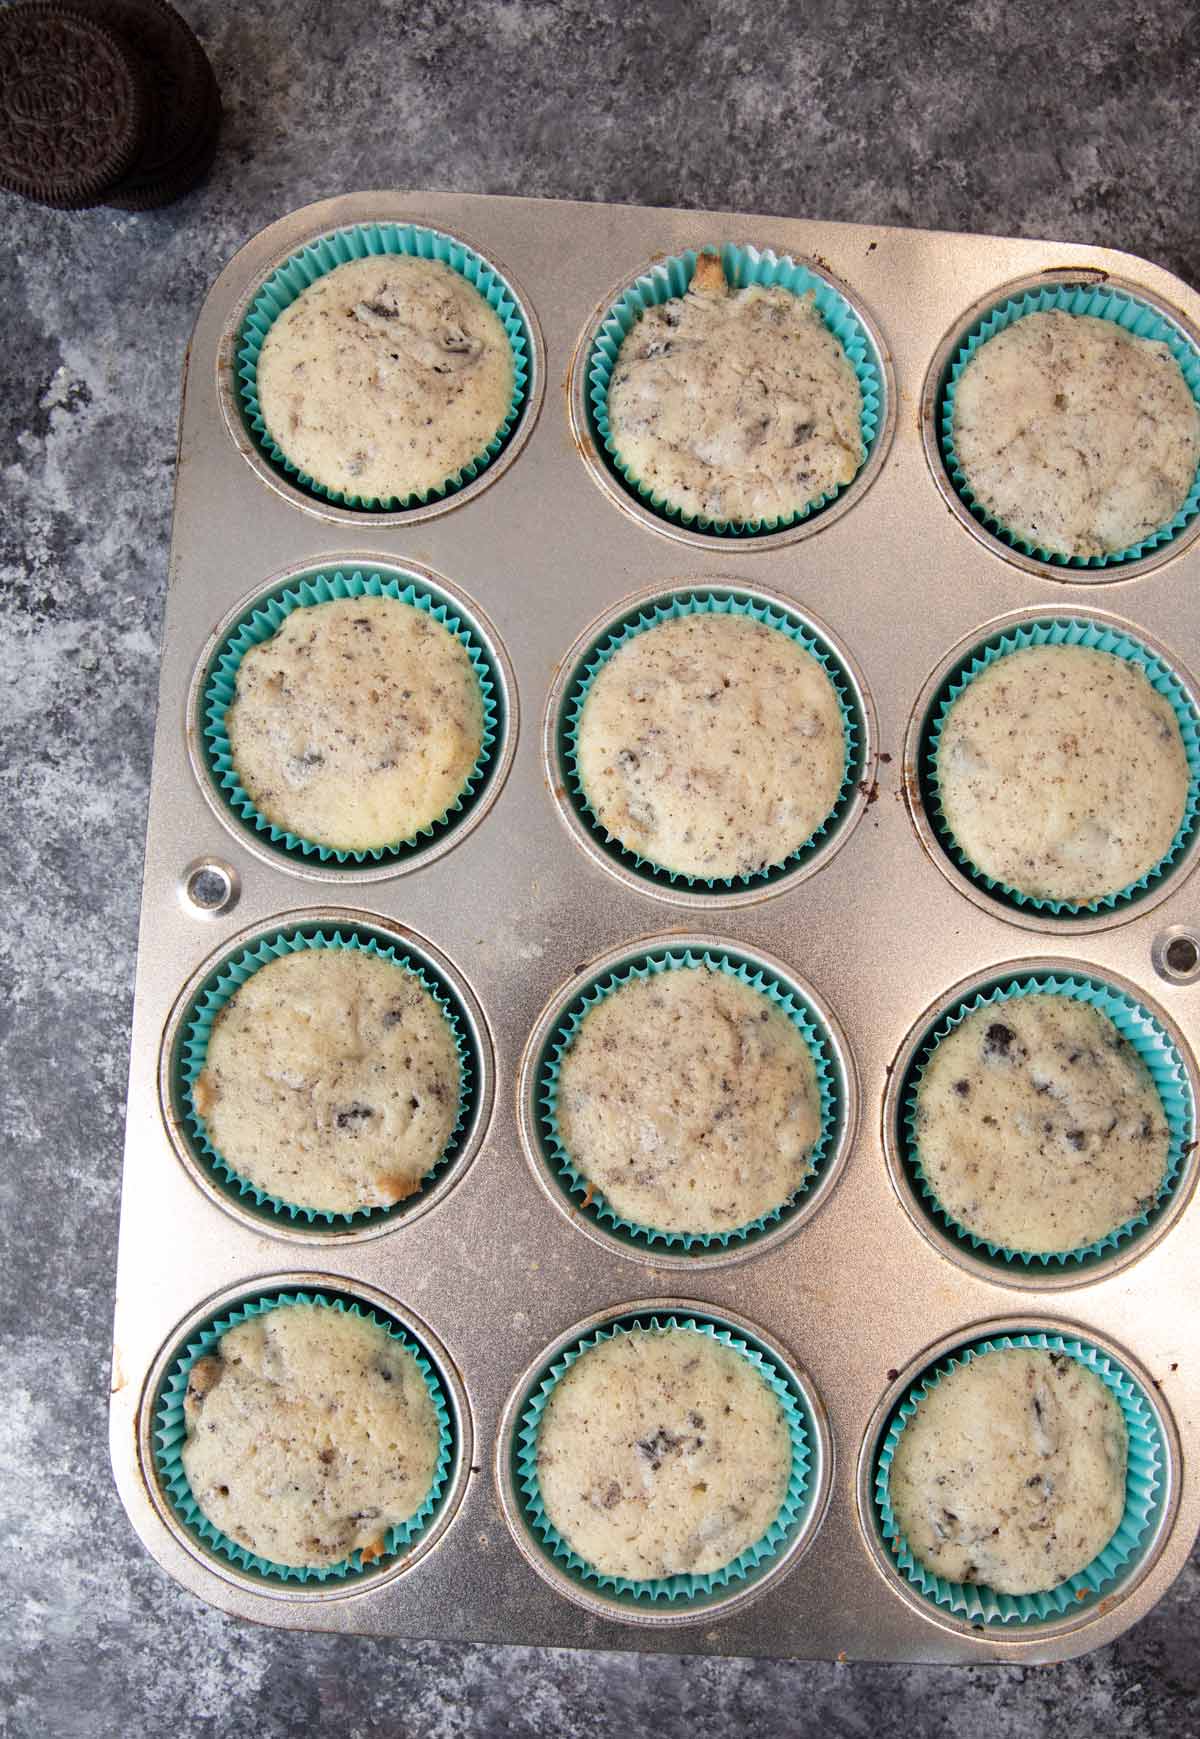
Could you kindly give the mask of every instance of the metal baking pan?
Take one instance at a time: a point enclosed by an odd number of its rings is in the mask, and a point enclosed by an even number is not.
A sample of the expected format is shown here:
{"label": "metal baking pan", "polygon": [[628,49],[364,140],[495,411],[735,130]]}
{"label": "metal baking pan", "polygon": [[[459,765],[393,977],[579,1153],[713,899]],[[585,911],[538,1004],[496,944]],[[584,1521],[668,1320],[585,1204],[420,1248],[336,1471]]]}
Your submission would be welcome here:
{"label": "metal baking pan", "polygon": [[[911,756],[922,697],[957,643],[1015,612],[1099,610],[1135,626],[1183,667],[1195,660],[1200,548],[1185,535],[1146,562],[1097,572],[1047,569],[996,546],[961,507],[940,466],[930,426],[932,396],[948,343],[980,301],[1046,273],[1121,280],[1196,331],[1200,296],[1156,266],[1107,249],[763,217],[397,191],[338,197],[287,216],[252,239],[223,271],[202,307],[187,355],[135,997],[112,1379],[112,1459],[123,1502],[149,1551],[183,1585],[226,1611],[267,1624],[380,1635],[677,1652],[919,1661],[1055,1661],[1111,1640],[1151,1608],[1183,1566],[1200,1522],[1200,1368],[1192,1326],[1200,1259],[1193,1162],[1166,1224],[1099,1275],[1051,1285],[958,1259],[909,1208],[882,1139],[889,1081],[915,1027],[962,981],[1047,957],[1122,980],[1169,1025],[1187,1056],[1200,1037],[1200,988],[1185,946],[1200,917],[1197,877],[1174,873],[1159,898],[1064,932],[971,896],[921,818]],[[736,1262],[672,1264],[584,1234],[523,1150],[528,1042],[542,1012],[582,968],[652,938],[702,935],[772,958],[836,1017],[854,1125],[835,1174],[786,1237],[766,1240]],[[342,911],[398,934],[457,975],[486,1062],[477,1131],[429,1209],[373,1236],[324,1238],[239,1213],[180,1159],[161,1062],[182,992],[237,940],[280,922]],[[755,1598],[665,1622],[566,1597],[510,1529],[505,1409],[521,1378],[569,1329],[602,1313],[679,1299],[748,1324],[800,1372],[816,1399],[822,1503],[786,1570]],[[567,817],[554,757],[553,703],[570,650],[635,594],[695,582],[773,592],[825,626],[859,686],[868,739],[862,787],[832,847],[796,878],[717,901],[623,875]],[[354,876],[285,861],[235,826],[208,787],[197,751],[196,682],[221,619],[282,577],[336,564],[411,568],[464,595],[492,630],[509,713],[503,764],[467,828],[410,864]],[[188,1323],[266,1284],[305,1281],[356,1293],[412,1322],[441,1357],[460,1425],[452,1507],[438,1538],[387,1576],[327,1592],[256,1585],[188,1539],[157,1489],[148,1398]],[[1075,1328],[1128,1362],[1160,1407],[1170,1460],[1153,1551],[1109,1598],[1049,1625],[984,1631],[923,1605],[895,1575],[871,1528],[866,1482],[875,1434],[900,1386],[939,1350],[995,1326]],[[833,509],[772,538],[718,540],[659,521],[614,483],[588,435],[578,363],[586,336],[619,287],[656,256],[728,239],[813,261],[849,295],[876,342],[889,407],[871,464]],[[403,516],[356,513],[318,502],[282,481],[257,451],[236,407],[232,344],[248,300],[270,270],[309,239],[353,222],[407,219],[459,236],[496,264],[522,299],[533,342],[530,402],[503,456],[455,498]]]}

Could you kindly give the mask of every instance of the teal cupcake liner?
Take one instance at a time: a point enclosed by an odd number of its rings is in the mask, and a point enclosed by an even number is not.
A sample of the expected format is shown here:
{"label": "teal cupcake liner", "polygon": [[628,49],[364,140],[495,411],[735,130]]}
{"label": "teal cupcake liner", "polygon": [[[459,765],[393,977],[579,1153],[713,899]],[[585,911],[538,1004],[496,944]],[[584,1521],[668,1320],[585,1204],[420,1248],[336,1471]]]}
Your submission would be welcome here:
{"label": "teal cupcake liner", "polygon": [[[491,655],[456,605],[442,599],[417,581],[356,570],[318,570],[257,600],[227,631],[210,664],[202,694],[204,752],[215,789],[236,819],[266,839],[281,855],[345,867],[403,862],[459,822],[481,797],[493,767],[495,748],[503,728],[502,686]],[[386,846],[348,850],[319,844],[281,828],[261,813],[243,786],[235,766],[226,725],[227,708],[235,701],[238,669],[247,650],[272,638],[295,609],[360,597],[393,599],[426,612],[460,642],[467,652],[479,684],[483,708],[483,731],[479,756],[452,806],[412,837]]]}
{"label": "teal cupcake liner", "polygon": [[[369,223],[349,227],[305,245],[275,270],[259,289],[242,323],[237,340],[238,395],[248,429],[272,466],[293,484],[320,500],[366,512],[399,512],[452,496],[485,470],[507,443],[527,401],[532,343],[526,320],[514,292],[490,263],[471,248],[439,231],[411,224]],[[257,370],[261,347],[274,321],[314,282],[339,266],[370,256],[406,256],[441,262],[456,270],[481,294],[501,320],[511,345],[514,369],[513,396],[506,418],[484,450],[437,488],[400,497],[358,496],[327,488],[295,465],[273,438],[264,419],[258,397]]]}
{"label": "teal cupcake liner", "polygon": [[[246,1301],[198,1329],[167,1371],[155,1399],[154,1458],[161,1489],[186,1532],[207,1551],[219,1553],[240,1570],[267,1583],[338,1584],[376,1574],[417,1542],[434,1518],[445,1495],[457,1435],[444,1388],[433,1363],[416,1340],[391,1319],[336,1294],[298,1291],[276,1293]],[[312,1568],[279,1564],[256,1555],[221,1531],[203,1514],[191,1490],[181,1456],[186,1437],[184,1399],[191,1371],[197,1360],[212,1351],[227,1331],[255,1315],[298,1304],[349,1312],[381,1327],[415,1358],[433,1403],[439,1424],[439,1451],[429,1494],[413,1516],[387,1533],[383,1556],[364,1565],[361,1550],[330,1566]]]}
{"label": "teal cupcake liner", "polygon": [[[817,1492],[810,1473],[817,1432],[806,1397],[769,1350],[726,1328],[719,1318],[647,1314],[619,1318],[584,1337],[562,1352],[534,1381],[520,1411],[512,1447],[515,1487],[526,1521],[549,1559],[578,1585],[598,1590],[631,1609],[680,1608],[692,1603],[707,1603],[737,1591],[738,1585],[760,1579],[806,1523]],[[632,1579],[604,1573],[582,1559],[553,1525],[543,1507],[537,1469],[537,1445],[543,1414],[556,1383],[581,1356],[601,1343],[636,1330],[663,1332],[679,1330],[703,1335],[743,1356],[758,1372],[781,1403],[790,1430],[793,1454],[789,1483],[779,1513],[764,1535],[727,1565],[707,1575],[684,1573],[656,1579]]]}
{"label": "teal cupcake liner", "polygon": [[[932,701],[923,730],[917,770],[924,809],[941,846],[971,880],[997,900],[1018,909],[1028,908],[1069,922],[1073,918],[1087,918],[1137,902],[1156,887],[1197,837],[1200,802],[1200,713],[1178,677],[1159,656],[1129,634],[1100,621],[1065,615],[1024,622],[991,637],[966,656],[946,678]],[[953,704],[979,673],[1000,658],[1020,649],[1059,645],[1083,647],[1113,654],[1139,666],[1155,690],[1170,702],[1178,721],[1189,770],[1189,787],[1183,817],[1168,851],[1148,872],[1124,888],[1084,903],[1038,897],[990,877],[971,861],[956,842],[942,808],[937,762],[941,733]]]}
{"label": "teal cupcake liner", "polygon": [[[751,595],[720,589],[700,592],[682,591],[631,612],[609,627],[587,651],[566,694],[558,727],[558,753],[566,774],[565,783],[572,807],[612,857],[655,883],[720,895],[736,888],[776,882],[810,860],[845,820],[865,771],[865,723],[851,679],[834,650],[801,621],[760,602]],[[645,631],[672,619],[707,613],[745,617],[785,634],[818,662],[834,688],[844,729],[845,753],[842,782],[830,812],[809,837],[781,862],[732,877],[700,878],[656,864],[624,844],[604,827],[588,800],[578,765],[578,735],[586,699],[601,669],[619,649]]]}
{"label": "teal cupcake liner", "polygon": [[[751,521],[715,520],[682,511],[636,479],[621,458],[607,419],[609,386],[620,348],[630,330],[648,309],[685,295],[695,270],[698,254],[692,250],[660,260],[625,288],[604,317],[592,341],[586,365],[586,409],[596,447],[615,476],[632,494],[664,519],[712,536],[749,539],[779,531],[822,512],[852,484],[822,494],[785,518]],[[724,243],[719,250],[727,281],[737,290],[753,285],[785,288],[802,297],[812,291],[814,304],[824,323],[841,345],[858,379],[863,401],[861,421],[863,456],[857,476],[874,452],[884,420],[884,378],[872,338],[851,303],[823,275],[788,256],[770,250]]]}
{"label": "teal cupcake liner", "polygon": [[[1047,973],[1009,979],[960,1001],[944,1011],[910,1063],[901,1097],[899,1137],[904,1168],[928,1217],[1002,1270],[1013,1266],[1088,1270],[1100,1266],[1118,1248],[1144,1233],[1163,1212],[1179,1184],[1185,1159],[1194,1146],[1196,1114],[1185,1065],[1177,1047],[1158,1021],[1132,998],[1098,978],[1073,975],[1066,977]],[[917,1129],[917,1098],[924,1073],[941,1042],[977,1009],[1036,994],[1060,994],[1093,1007],[1108,1018],[1141,1059],[1153,1080],[1170,1133],[1165,1174],[1152,1200],[1140,1212],[1098,1240],[1068,1251],[1035,1252],[1008,1247],[977,1236],[945,1210],[921,1165]]]}
{"label": "teal cupcake liner", "polygon": [[[222,961],[194,998],[182,1024],[172,1069],[175,1096],[182,1111],[181,1125],[195,1161],[223,1193],[243,1205],[251,1204],[264,1218],[305,1225],[318,1232],[342,1233],[402,1217],[419,1202],[423,1193],[446,1173],[462,1150],[465,1129],[474,1106],[478,1068],[468,1029],[452,989],[424,965],[364,930],[360,933],[291,927],[264,937],[231,958]],[[422,985],[438,1004],[453,1034],[460,1066],[459,1111],[447,1145],[414,1194],[390,1206],[367,1207],[347,1213],[304,1206],[266,1192],[242,1175],[211,1143],[205,1123],[195,1105],[193,1088],[205,1065],[209,1041],[217,1016],[243,984],[270,961],[301,951],[322,949],[360,951],[391,962]]]}
{"label": "teal cupcake liner", "polygon": [[1169,521],[1139,543],[1106,555],[1086,557],[1067,556],[1028,542],[1002,524],[975,497],[958,459],[953,430],[955,393],[961,373],[981,345],[1020,319],[1037,312],[1059,311],[1108,319],[1135,336],[1165,343],[1181,369],[1194,398],[1200,403],[1200,350],[1185,332],[1151,304],[1112,286],[1059,284],[1028,292],[997,304],[973,325],[960,343],[941,389],[937,417],[940,446],[951,481],[970,512],[993,536],[1028,557],[1056,566],[1079,569],[1102,569],[1132,562],[1171,542],[1196,516],[1200,508],[1200,468],[1183,505]]}
{"label": "teal cupcake liner", "polygon": [[[845,1094],[832,1047],[820,1019],[798,991],[752,959],[726,953],[660,950],[649,953],[592,983],[569,1004],[548,1038],[536,1074],[536,1126],[548,1167],[572,1212],[624,1245],[700,1256],[756,1240],[797,1211],[811,1187],[825,1173],[846,1121]],[[820,1132],[809,1156],[810,1168],[796,1192],[769,1212],[728,1231],[707,1233],[672,1232],[641,1225],[620,1215],[576,1167],[560,1136],[557,1115],[559,1071],[588,1013],[616,989],[663,972],[701,967],[724,972],[763,994],[790,1019],[803,1038],[815,1063],[820,1103]]]}
{"label": "teal cupcake liner", "polygon": [[[944,1608],[978,1627],[1035,1624],[1089,1611],[1103,1596],[1105,1590],[1142,1554],[1163,1512],[1166,1493],[1164,1471],[1168,1457],[1161,1427],[1141,1385],[1112,1357],[1080,1339],[1038,1332],[995,1336],[964,1347],[939,1361],[917,1381],[894,1413],[877,1453],[873,1484],[876,1519],[897,1571],[933,1606]],[[1120,1404],[1129,1435],[1125,1511],[1112,1539],[1083,1570],[1049,1591],[1030,1595],[1004,1595],[984,1585],[956,1583],[934,1574],[915,1557],[898,1526],[890,1498],[890,1470],[900,1436],[922,1400],[952,1369],[995,1350],[1039,1349],[1073,1358],[1101,1378]]]}

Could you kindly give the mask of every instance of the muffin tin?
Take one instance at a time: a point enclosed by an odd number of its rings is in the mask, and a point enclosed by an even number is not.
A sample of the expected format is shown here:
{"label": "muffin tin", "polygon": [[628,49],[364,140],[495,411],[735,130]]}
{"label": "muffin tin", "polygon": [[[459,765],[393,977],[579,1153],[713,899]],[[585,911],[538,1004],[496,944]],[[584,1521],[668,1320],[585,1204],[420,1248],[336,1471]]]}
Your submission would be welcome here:
{"label": "muffin tin", "polygon": [[[345,196],[293,213],[251,240],[205,299],[187,355],[135,999],[112,1381],[112,1456],[121,1496],[145,1545],[179,1582],[230,1613],[269,1624],[377,1635],[717,1654],[954,1661],[1062,1659],[1112,1639],[1145,1613],[1183,1567],[1200,1523],[1200,1366],[1193,1329],[1200,1255],[1194,1143],[1149,1233],[1083,1269],[1016,1270],[974,1259],[915,1204],[893,1133],[902,1078],[929,1025],[968,988],[1037,970],[1107,980],[1148,1008],[1179,1049],[1194,1103],[1200,1020],[1200,884],[1189,849],[1149,898],[1073,923],[998,902],[956,870],[924,816],[916,755],[928,709],[956,656],[1019,617],[1097,616],[1162,653],[1195,701],[1197,522],[1142,561],[1081,571],[1041,564],[989,535],[958,499],[940,456],[935,415],[948,358],[978,312],[1042,282],[1117,283],[1197,337],[1200,296],[1157,266],[1106,249],[749,216],[400,192]],[[844,1143],[777,1235],[699,1256],[621,1245],[576,1215],[534,1151],[529,1077],[555,1008],[615,962],[688,947],[767,961],[826,1017],[843,1085]],[[223,960],[290,926],[366,930],[453,985],[480,1067],[464,1145],[416,1213],[335,1229],[263,1215],[223,1190],[189,1154],[178,1106],[176,1044],[188,1003]],[[861,721],[863,762],[854,797],[800,872],[735,889],[650,879],[605,850],[563,787],[560,709],[579,661],[601,632],[651,598],[695,590],[782,603],[838,653]],[[719,1323],[767,1348],[806,1402],[813,1443],[811,1501],[779,1571],[696,1607],[623,1607],[547,1573],[521,1505],[513,1435],[530,1388],[561,1350],[614,1318],[674,1314]],[[160,1391],[189,1336],[251,1297],[291,1291],[345,1295],[398,1321],[442,1376],[456,1448],[436,1526],[381,1574],[326,1586],[258,1581],[186,1529],[155,1469],[155,1415]],[[203,692],[217,643],[262,594],[336,571],[409,578],[462,608],[495,673],[501,723],[481,797],[423,848],[393,862],[342,863],[277,850],[224,803],[205,756]],[[723,241],[776,252],[824,276],[851,305],[877,352],[884,399],[868,465],[829,506],[765,537],[715,537],[655,515],[597,454],[587,415],[586,370],[592,337],[619,293],[657,260]],[[500,272],[520,304],[529,338],[527,399],[500,453],[459,493],[404,512],[356,511],[303,492],[260,448],[239,407],[237,361],[243,321],[262,284],[296,251],[348,225],[419,224],[466,243]],[[872,1495],[877,1452],[895,1412],[928,1365],[973,1342],[1028,1333],[1076,1337],[1122,1364],[1148,1396],[1165,1461],[1147,1542],[1100,1597],[1033,1623],[987,1624],[925,1600],[891,1563]]]}

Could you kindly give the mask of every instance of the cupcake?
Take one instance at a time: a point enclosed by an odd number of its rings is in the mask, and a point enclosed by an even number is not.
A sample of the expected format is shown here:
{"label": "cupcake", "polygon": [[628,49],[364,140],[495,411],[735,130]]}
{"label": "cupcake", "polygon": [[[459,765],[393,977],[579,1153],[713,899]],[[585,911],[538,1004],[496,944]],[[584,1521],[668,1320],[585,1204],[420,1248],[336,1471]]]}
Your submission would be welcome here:
{"label": "cupcake", "polygon": [[303,840],[336,850],[364,851],[393,846],[427,830],[461,799],[479,760],[484,740],[484,704],[479,680],[464,642],[426,610],[396,597],[363,594],[292,608],[273,635],[246,650],[236,668],[236,694],[224,714],[233,772],[255,809],[271,824]]}
{"label": "cupcake", "polygon": [[1144,1062],[1107,1016],[1091,1004],[1065,994],[1036,992],[978,1006],[936,1043],[915,1087],[912,1127],[920,1173],[944,1214],[979,1240],[1007,1249],[1035,1254],[1070,1252],[1101,1241],[1145,1212],[1156,1200],[1167,1176],[1171,1134],[1161,1098]]}
{"label": "cupcake", "polygon": [[536,1474],[541,1503],[550,1524],[591,1574],[642,1582],[683,1575],[708,1576],[722,1570],[759,1543],[781,1516],[793,1471],[793,1434],[779,1397],[745,1355],[692,1326],[630,1330],[590,1345],[552,1386],[536,1437]]}
{"label": "cupcake", "polygon": [[927,1385],[896,1441],[888,1476],[888,1496],[901,1540],[923,1571],[957,1585],[978,1584],[1000,1595],[1030,1596],[1056,1589],[1090,1565],[1113,1540],[1125,1512],[1129,1435],[1122,1408],[1111,1389],[1096,1372],[1065,1352],[1011,1347],[983,1350]]}
{"label": "cupcake", "polygon": [[710,521],[745,523],[791,520],[851,481],[865,460],[862,388],[845,350],[814,304],[814,292],[799,295],[781,286],[732,287],[716,254],[700,254],[686,292],[644,310],[625,336],[613,367],[607,395],[607,419],[612,450],[632,481],[671,510]]}
{"label": "cupcake", "polygon": [[1113,319],[1050,309],[1020,316],[977,347],[959,374],[953,396],[951,436],[956,464],[973,501],[1007,533],[1031,547],[1063,558],[1083,561],[1114,555],[1138,545],[1167,525],[1190,497],[1200,464],[1200,409],[1180,366],[1166,343],[1129,333]]}
{"label": "cupcake", "polygon": [[311,1570],[336,1564],[359,1552],[364,1563],[384,1555],[388,1534],[414,1517],[432,1493],[440,1452],[441,1427],[429,1389],[414,1355],[374,1320],[325,1306],[300,1302],[277,1305],[230,1328],[190,1369],[184,1401],[185,1439],[180,1453],[187,1484],[202,1516],[223,1536],[270,1564]]}
{"label": "cupcake", "polygon": [[256,396],[266,434],[292,466],[321,489],[363,499],[403,499],[439,490],[484,453],[504,429],[512,407],[515,380],[513,351],[502,320],[465,275],[438,260],[387,253],[344,262],[316,278],[272,321],[257,358]]}
{"label": "cupcake", "polygon": [[711,880],[753,876],[793,855],[825,824],[838,802],[847,769],[847,733],[838,692],[822,664],[788,633],[749,616],[708,610],[669,618],[630,636],[601,664],[585,694],[576,729],[576,769],[583,798],[598,824],[625,849],[670,873]]}
{"label": "cupcake", "polygon": [[1176,712],[1134,660],[1082,645],[1032,645],[1002,654],[970,677],[940,725],[935,750],[937,793],[945,825],[958,849],[978,872],[1023,896],[1083,904],[1122,892],[1154,869],[1171,850],[1187,809],[1191,775]]}
{"label": "cupcake", "polygon": [[787,1204],[802,1190],[813,1169],[813,1152],[822,1130],[821,1097],[813,1054],[801,1031],[775,1000],[728,971],[698,963],[629,978],[601,996],[583,1017],[558,1063],[556,1134],[569,1162],[612,1213],[643,1229],[697,1235],[729,1233]]}
{"label": "cupcake", "polygon": [[311,1210],[345,1214],[394,1205],[410,1197],[443,1156],[458,1124],[463,1082],[455,1032],[438,1001],[413,972],[361,948],[313,947],[278,956],[251,973],[219,1012],[208,1037],[203,1067],[191,1086],[191,1102],[212,1148],[230,1171],[271,1198]]}

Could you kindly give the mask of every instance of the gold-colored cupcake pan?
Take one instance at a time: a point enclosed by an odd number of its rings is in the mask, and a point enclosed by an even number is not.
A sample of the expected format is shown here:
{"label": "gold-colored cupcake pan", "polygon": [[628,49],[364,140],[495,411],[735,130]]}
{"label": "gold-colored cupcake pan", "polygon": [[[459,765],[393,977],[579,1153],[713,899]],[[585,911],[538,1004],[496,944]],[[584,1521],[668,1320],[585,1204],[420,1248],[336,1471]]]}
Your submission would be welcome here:
{"label": "gold-colored cupcake pan", "polygon": [[[292,213],[257,236],[229,263],[202,306],[185,364],[176,497],[134,1008],[111,1405],[113,1467],[126,1509],[150,1552],[185,1586],[229,1612],[266,1623],[378,1635],[718,1654],[954,1661],[1062,1659],[1112,1639],[1147,1612],[1182,1568],[1200,1525],[1200,1366],[1194,1342],[1200,1251],[1194,1158],[1157,1233],[1062,1291],[954,1257],[906,1207],[904,1177],[885,1149],[885,1118],[919,1021],[964,982],[1053,959],[1117,981],[1164,1016],[1194,1077],[1200,1030],[1200,885],[1191,856],[1147,899],[1081,928],[999,908],[959,876],[922,820],[911,754],[924,705],[956,649],[1016,615],[1104,611],[1185,670],[1195,662],[1200,556],[1193,529],[1146,563],[1093,572],[1042,567],[1001,546],[956,507],[933,440],[931,385],[973,308],[1048,274],[1118,280],[1197,331],[1200,296],[1159,267],[1107,249],[752,216],[397,191],[347,196]],[[860,1112],[814,1207],[739,1261],[676,1265],[584,1233],[523,1152],[530,1034],[576,975],[645,944],[692,940],[768,957],[830,1012]],[[524,1375],[577,1325],[637,1303],[722,1313],[761,1331],[811,1386],[825,1430],[818,1512],[784,1570],[752,1598],[667,1623],[574,1598],[531,1567],[504,1474],[510,1402]],[[387,928],[448,972],[476,1030],[486,1083],[465,1150],[423,1210],[360,1236],[325,1234],[240,1211],[187,1156],[167,1067],[187,989],[250,937],[288,922],[344,918]],[[871,739],[863,790],[832,844],[799,876],[727,899],[647,883],[592,849],[562,802],[552,743],[559,699],[589,627],[648,595],[684,586],[741,587],[781,599],[827,631],[853,678]],[[488,800],[421,858],[365,871],[282,859],[227,813],[205,772],[198,693],[216,635],[246,599],[316,567],[399,567],[460,596],[498,667],[509,718]],[[255,1584],[180,1528],[154,1476],[152,1401],[166,1363],[190,1327],[249,1293],[304,1285],[349,1291],[392,1310],[427,1342],[445,1376],[461,1447],[437,1529],[386,1574],[321,1590]],[[932,1355],[981,1333],[1042,1327],[1091,1339],[1126,1362],[1154,1397],[1169,1454],[1165,1501],[1149,1550],[1101,1603],[1051,1624],[980,1631],[924,1604],[894,1573],[872,1529],[868,1475],[876,1436],[898,1393]],[[654,257],[729,239],[816,262],[860,312],[881,353],[888,405],[872,465],[833,509],[761,541],[705,537],[657,519],[615,483],[587,435],[581,370],[589,336],[612,296]],[[235,336],[247,304],[271,269],[310,239],[350,223],[393,219],[447,230],[492,260],[521,299],[532,339],[530,400],[510,445],[463,493],[406,515],[359,514],[304,496],[259,455],[236,407]]]}

